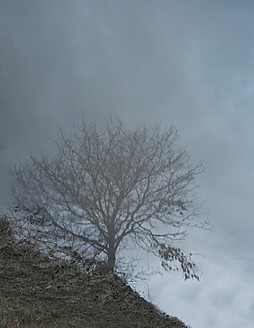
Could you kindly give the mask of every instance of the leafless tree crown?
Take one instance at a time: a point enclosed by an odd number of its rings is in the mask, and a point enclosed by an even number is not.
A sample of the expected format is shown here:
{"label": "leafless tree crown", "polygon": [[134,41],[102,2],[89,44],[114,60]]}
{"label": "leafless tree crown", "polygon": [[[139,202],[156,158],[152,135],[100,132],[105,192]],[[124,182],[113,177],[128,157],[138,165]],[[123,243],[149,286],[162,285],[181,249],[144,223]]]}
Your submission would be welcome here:
{"label": "leafless tree crown", "polygon": [[96,256],[105,256],[108,268],[115,269],[118,248],[124,240],[131,238],[134,244],[160,257],[164,268],[173,269],[172,262],[178,262],[186,278],[198,278],[195,265],[191,260],[190,255],[186,255],[178,248],[173,247],[174,241],[184,239],[189,226],[205,227],[197,222],[193,197],[196,177],[203,171],[201,165],[192,165],[187,151],[178,147],[176,130],[172,128],[163,130],[158,124],[151,128],[146,128],[131,130],[124,128],[121,122],[116,123],[109,120],[104,130],[98,129],[95,124],[88,125],[83,121],[80,129],[74,129],[73,135],[66,137],[61,130],[56,144],[57,150],[54,156],[49,157],[43,153],[38,157],[32,155],[28,162],[18,164],[12,172],[16,179],[14,192],[17,208],[26,207],[35,211],[31,217],[36,223],[37,228],[39,223],[49,228],[43,231],[56,236],[60,234],[76,240],[89,252]]}

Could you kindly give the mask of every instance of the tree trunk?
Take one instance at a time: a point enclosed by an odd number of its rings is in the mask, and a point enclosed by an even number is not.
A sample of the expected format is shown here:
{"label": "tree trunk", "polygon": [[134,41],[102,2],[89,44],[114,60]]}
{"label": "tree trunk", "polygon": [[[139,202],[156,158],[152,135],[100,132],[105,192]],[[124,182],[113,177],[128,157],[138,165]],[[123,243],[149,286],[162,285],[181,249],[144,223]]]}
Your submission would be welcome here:
{"label": "tree trunk", "polygon": [[116,256],[116,251],[114,246],[114,242],[112,241],[113,242],[109,242],[109,246],[107,252],[108,259],[107,266],[111,271],[114,271],[115,263],[116,259],[115,254]]}

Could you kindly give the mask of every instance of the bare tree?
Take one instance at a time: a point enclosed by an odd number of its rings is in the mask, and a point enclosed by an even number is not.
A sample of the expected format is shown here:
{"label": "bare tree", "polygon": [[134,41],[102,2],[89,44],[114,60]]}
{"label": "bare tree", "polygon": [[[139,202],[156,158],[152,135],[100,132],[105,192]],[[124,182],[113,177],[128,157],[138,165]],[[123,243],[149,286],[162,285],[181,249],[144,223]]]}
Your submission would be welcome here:
{"label": "bare tree", "polygon": [[[83,119],[80,129],[75,129],[71,136],[66,137],[60,129],[59,138],[56,142],[57,150],[54,156],[49,157],[43,153],[38,157],[32,155],[28,162],[18,164],[12,172],[16,179],[14,194],[17,207],[29,206],[29,217],[36,221],[38,238],[39,224],[54,227],[53,236],[61,234],[75,239],[95,256],[101,258],[105,256],[108,269],[115,270],[118,248],[125,240],[130,239],[138,246],[161,258],[162,266],[167,270],[173,269],[173,263],[178,263],[186,278],[198,278],[197,269],[190,256],[174,246],[175,241],[185,239],[188,227],[193,226],[204,228],[205,222],[199,224],[195,211],[194,199],[195,179],[202,171],[202,165],[192,165],[187,151],[177,146],[177,133],[173,127],[163,130],[160,126],[131,130],[124,128],[121,122],[108,121],[105,129],[99,129],[95,124],[87,125]],[[46,230],[48,234],[53,230]]]}

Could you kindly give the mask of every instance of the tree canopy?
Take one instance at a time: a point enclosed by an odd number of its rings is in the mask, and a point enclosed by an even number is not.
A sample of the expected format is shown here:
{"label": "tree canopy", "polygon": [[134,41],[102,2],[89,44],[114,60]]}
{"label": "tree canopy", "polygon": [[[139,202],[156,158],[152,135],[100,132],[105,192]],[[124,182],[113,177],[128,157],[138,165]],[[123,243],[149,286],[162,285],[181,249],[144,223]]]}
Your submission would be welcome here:
{"label": "tree canopy", "polygon": [[[190,154],[178,145],[176,130],[172,127],[163,130],[159,124],[149,128],[145,127],[131,130],[124,127],[121,122],[108,121],[104,128],[99,128],[94,124],[88,124],[83,120],[80,127],[74,130],[72,135],[66,137],[61,129],[56,145],[57,150],[52,157],[43,153],[39,156],[31,155],[29,160],[20,163],[11,171],[16,180],[13,188],[16,211],[25,210],[34,234],[30,232],[29,237],[38,240],[51,236],[51,242],[61,235],[67,241],[70,248],[74,246],[74,239],[82,248],[85,256],[92,256],[106,261],[107,267],[113,271],[116,266],[120,246],[126,239],[131,240],[133,244],[159,257],[163,266],[167,271],[179,267],[186,278],[198,278],[197,268],[190,255],[174,245],[176,241],[184,239],[190,226],[204,228],[206,223],[200,222],[196,213],[194,192],[196,187],[196,179],[202,172],[202,164],[193,165],[190,160]],[[66,243],[60,246],[67,249]],[[27,223],[22,226],[28,227]]]}

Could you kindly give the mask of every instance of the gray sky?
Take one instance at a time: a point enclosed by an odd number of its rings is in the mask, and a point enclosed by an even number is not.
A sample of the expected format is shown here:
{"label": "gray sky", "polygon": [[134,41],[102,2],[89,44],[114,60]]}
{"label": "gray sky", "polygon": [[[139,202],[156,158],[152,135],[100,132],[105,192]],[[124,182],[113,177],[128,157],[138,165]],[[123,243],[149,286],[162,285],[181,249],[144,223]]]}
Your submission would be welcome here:
{"label": "gray sky", "polygon": [[66,132],[71,131],[73,122],[78,124],[82,113],[86,119],[100,123],[111,114],[123,120],[125,124],[131,127],[158,121],[171,126],[172,121],[180,132],[182,144],[188,144],[195,161],[204,161],[207,173],[200,181],[200,199],[205,201],[203,209],[214,226],[214,232],[193,231],[185,243],[186,248],[204,254],[198,260],[203,266],[204,274],[201,282],[183,282],[180,276],[169,274],[152,278],[149,288],[154,302],[170,314],[178,316],[194,328],[223,328],[254,327],[254,223],[252,209],[254,189],[254,114],[253,110],[254,90],[254,2],[250,0],[233,1],[197,0],[113,0],[0,0],[0,204],[4,207],[8,199],[9,178],[8,170],[19,158],[24,159],[30,150],[36,152],[42,148],[50,150],[51,144],[49,139],[56,136],[56,125],[60,124]]}

